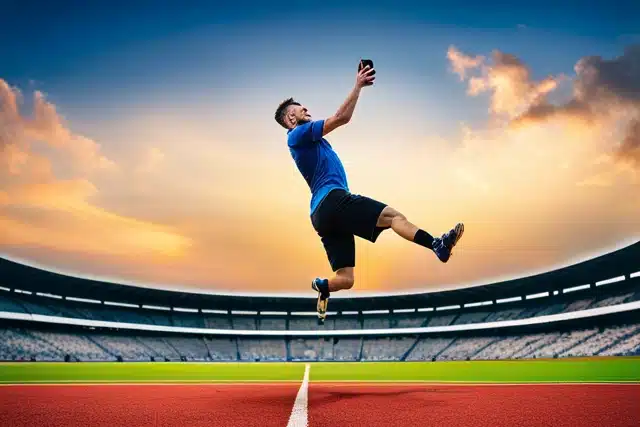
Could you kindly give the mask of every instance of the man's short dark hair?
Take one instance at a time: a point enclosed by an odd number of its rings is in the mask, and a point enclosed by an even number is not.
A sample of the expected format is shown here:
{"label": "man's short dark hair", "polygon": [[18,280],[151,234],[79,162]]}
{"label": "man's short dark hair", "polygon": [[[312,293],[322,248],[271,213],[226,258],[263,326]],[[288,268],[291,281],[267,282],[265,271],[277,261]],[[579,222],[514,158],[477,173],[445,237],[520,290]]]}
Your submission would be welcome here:
{"label": "man's short dark hair", "polygon": [[284,122],[284,118],[287,108],[292,105],[300,105],[300,103],[293,100],[293,98],[288,98],[279,104],[276,110],[274,117],[276,122],[286,129],[287,127]]}

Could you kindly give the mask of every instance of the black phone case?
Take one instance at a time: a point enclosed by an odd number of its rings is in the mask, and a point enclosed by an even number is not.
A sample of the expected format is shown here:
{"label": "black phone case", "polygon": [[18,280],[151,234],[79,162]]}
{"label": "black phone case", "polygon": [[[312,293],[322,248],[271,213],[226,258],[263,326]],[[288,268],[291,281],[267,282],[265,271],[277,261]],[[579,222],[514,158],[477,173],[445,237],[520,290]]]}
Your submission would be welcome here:
{"label": "black phone case", "polygon": [[[360,70],[368,65],[369,65],[370,68],[374,68],[374,65],[372,60],[368,59],[361,59],[358,67],[358,71],[360,71]],[[373,72],[373,75],[375,75],[375,69]]]}

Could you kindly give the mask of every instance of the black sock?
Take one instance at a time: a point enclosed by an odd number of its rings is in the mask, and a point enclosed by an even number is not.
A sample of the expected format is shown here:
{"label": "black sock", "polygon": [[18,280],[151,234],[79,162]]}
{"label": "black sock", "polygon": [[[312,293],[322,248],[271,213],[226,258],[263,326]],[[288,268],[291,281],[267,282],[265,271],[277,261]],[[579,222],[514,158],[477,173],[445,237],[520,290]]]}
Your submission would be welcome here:
{"label": "black sock", "polygon": [[434,239],[429,233],[421,229],[419,229],[416,233],[413,240],[415,244],[416,243],[427,248],[432,249],[432,246]]}

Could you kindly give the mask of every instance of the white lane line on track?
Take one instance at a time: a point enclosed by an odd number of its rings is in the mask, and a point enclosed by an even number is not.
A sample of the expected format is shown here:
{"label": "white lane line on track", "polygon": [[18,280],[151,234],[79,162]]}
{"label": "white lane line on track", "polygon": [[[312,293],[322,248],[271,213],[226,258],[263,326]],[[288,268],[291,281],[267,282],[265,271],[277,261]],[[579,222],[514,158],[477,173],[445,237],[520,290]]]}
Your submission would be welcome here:
{"label": "white lane line on track", "polygon": [[310,365],[306,363],[303,380],[295,400],[290,417],[288,422],[287,427],[308,427],[308,389]]}

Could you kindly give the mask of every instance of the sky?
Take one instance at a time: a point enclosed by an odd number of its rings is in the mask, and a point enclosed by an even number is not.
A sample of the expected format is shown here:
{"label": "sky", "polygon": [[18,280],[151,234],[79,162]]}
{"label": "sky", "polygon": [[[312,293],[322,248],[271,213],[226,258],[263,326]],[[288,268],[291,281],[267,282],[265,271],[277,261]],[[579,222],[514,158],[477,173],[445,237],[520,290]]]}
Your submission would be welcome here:
{"label": "sky", "polygon": [[345,165],[351,190],[391,205],[436,237],[462,221],[466,232],[448,263],[441,264],[433,253],[388,231],[374,244],[357,238],[355,293],[388,293],[470,286],[543,272],[622,247],[640,239],[640,28],[635,20],[640,9],[637,2],[569,2],[559,5],[543,0],[508,8],[498,3],[461,1],[452,8],[438,2],[358,2],[213,4],[209,2],[3,2],[3,24],[0,28],[0,256],[70,274],[143,285],[213,292],[307,294],[311,279],[332,273],[324,250],[309,218],[310,193],[286,146],[286,131],[272,119],[278,103],[291,96],[305,104],[316,120],[334,114],[352,87],[359,58],[373,58],[377,70],[375,86],[364,88],[351,123],[327,136]]}

